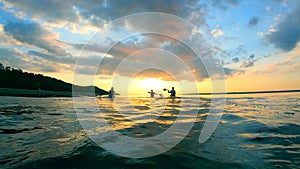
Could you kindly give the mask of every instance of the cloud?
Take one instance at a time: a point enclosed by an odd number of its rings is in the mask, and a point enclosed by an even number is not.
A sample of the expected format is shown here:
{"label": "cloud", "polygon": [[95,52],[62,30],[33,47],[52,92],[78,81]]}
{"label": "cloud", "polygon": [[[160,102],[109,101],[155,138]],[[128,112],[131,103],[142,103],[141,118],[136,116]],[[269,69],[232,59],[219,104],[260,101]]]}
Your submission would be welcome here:
{"label": "cloud", "polygon": [[259,59],[254,59],[255,55],[256,54],[252,54],[248,57],[250,58],[248,58],[242,63],[240,67],[242,68],[246,68],[253,67],[255,62],[261,59],[257,58]]}
{"label": "cloud", "polygon": [[248,24],[249,27],[253,27],[257,25],[258,24],[260,20],[258,16],[254,16],[250,18]]}
{"label": "cloud", "polygon": [[226,11],[228,8],[228,6],[224,5],[221,0],[212,0],[212,6],[220,9],[224,11]]}
{"label": "cloud", "polygon": [[[206,20],[209,2],[201,2],[198,0],[159,0],[155,1],[151,0],[131,0],[127,1],[111,0],[84,0],[86,1],[78,0],[67,1],[47,0],[40,0],[37,2],[34,0],[24,0],[20,1],[4,0],[3,1],[7,11],[13,7],[17,13],[22,11],[23,15],[28,16],[35,21],[42,21],[49,25],[53,24],[53,27],[59,27],[73,31],[82,31],[86,32],[85,28],[89,28],[95,30],[95,27],[99,28],[105,24],[118,18],[129,15],[142,12],[160,12],[175,15],[187,19],[194,24],[198,26],[205,25],[207,26]],[[242,2],[239,0],[213,0],[211,3],[213,7],[219,8],[225,10],[232,6],[237,6]],[[94,25],[94,28],[90,27]]]}
{"label": "cloud", "polygon": [[43,72],[54,73],[54,72],[58,72],[58,70],[52,66],[47,65],[43,65],[45,66],[42,66],[40,70]]}
{"label": "cloud", "polygon": [[[187,53],[185,57],[185,61],[181,60],[181,56],[174,56],[174,54],[167,50],[159,49],[155,49],[147,49],[141,50],[133,55],[122,60],[121,64],[117,65],[117,67],[110,67],[110,69],[114,69],[116,73],[120,75],[129,77],[137,73],[142,70],[147,69],[147,75],[158,77],[163,80],[170,80],[170,76],[164,76],[162,73],[158,73],[157,70],[159,69],[173,76],[177,81],[183,80],[192,81],[194,80],[201,81],[208,76],[203,65],[201,65],[200,59],[190,53],[192,52]],[[195,80],[194,78],[190,75],[195,75]],[[197,66],[196,61],[198,64]]]}
{"label": "cloud", "polygon": [[4,25],[0,24],[0,34],[2,34],[4,30],[3,26]]}
{"label": "cloud", "polygon": [[239,62],[239,58],[236,57],[231,60],[236,63]]}
{"label": "cloud", "polygon": [[244,74],[245,72],[245,70],[240,70],[223,67],[225,68],[223,68],[225,75],[232,76],[236,75],[236,74],[240,75],[238,74]]}
{"label": "cloud", "polygon": [[217,30],[213,29],[211,32],[212,36],[216,37],[221,36],[225,33],[223,31],[219,29]]}
{"label": "cloud", "polygon": [[222,11],[226,11],[229,7],[230,6],[237,6],[243,1],[241,0],[212,0],[212,5],[213,7],[221,9]]}
{"label": "cloud", "polygon": [[266,64],[263,68],[263,70],[259,70],[255,71],[255,74],[259,74],[261,75],[268,74],[281,73],[285,74],[288,73],[292,73],[296,74],[296,79],[298,78],[297,74],[300,70],[300,57],[299,59],[300,46],[298,45],[296,49],[289,53],[289,57],[283,60],[278,62],[276,61],[272,63],[268,64]]}
{"label": "cloud", "polygon": [[254,60],[246,60],[242,63],[241,67],[244,68],[253,67],[254,65]]}
{"label": "cloud", "polygon": [[174,81],[174,80],[171,75],[163,71],[158,69],[151,68],[140,72],[135,76],[138,78],[144,79],[147,78],[153,78],[162,79],[166,81]]}
{"label": "cloud", "polygon": [[50,53],[61,56],[65,56],[69,55],[61,46],[57,40],[58,36],[59,35],[50,32],[37,23],[14,22],[8,22],[8,23],[4,25],[4,31],[8,34],[12,36],[12,37],[20,42],[35,46],[45,50],[49,52]]}
{"label": "cloud", "polygon": [[39,20],[46,19],[46,21],[51,22],[57,22],[65,20],[72,21],[78,20],[78,16],[73,12],[75,12],[73,8],[72,3],[71,1],[66,1],[46,0],[39,0],[38,2],[34,0],[26,0],[18,1],[4,0],[7,6],[14,6],[12,7],[21,9],[27,13],[31,13],[33,19],[37,19]]}
{"label": "cloud", "polygon": [[[188,16],[187,12],[193,7],[197,6],[197,1],[195,0],[187,1],[189,0],[161,0],[153,2],[152,0],[146,0],[142,1],[138,0],[124,1],[121,2],[117,0],[110,0],[112,1],[108,1],[108,8],[105,8],[110,12],[104,15],[114,17],[113,19],[130,14],[138,12],[146,11],[153,12],[162,12],[172,14],[179,16]],[[115,9],[116,10],[111,10],[111,9]],[[104,13],[106,12],[105,10]]]}
{"label": "cloud", "polygon": [[58,68],[52,64],[48,62],[39,60],[35,60],[35,59],[27,55],[21,51],[14,49],[14,50],[6,48],[0,48],[0,62],[7,66],[10,66],[16,68],[20,68],[26,71],[34,71],[41,72],[39,71],[46,72],[57,72],[58,70]]}
{"label": "cloud", "polygon": [[275,47],[280,49],[284,51],[289,51],[293,50],[296,46],[300,39],[300,11],[300,3],[298,3],[298,6],[290,13],[286,16],[286,18],[281,21],[273,31],[271,31],[266,35],[266,39],[271,43],[275,45]]}
{"label": "cloud", "polygon": [[40,51],[29,50],[28,53],[30,55],[32,55],[40,57],[49,61],[55,62],[58,63],[73,64],[75,63],[75,59],[74,61],[73,57],[59,57],[55,55],[39,52]]}
{"label": "cloud", "polygon": [[[66,49],[66,45],[74,50],[78,50],[85,46],[82,56],[79,56],[81,60],[79,67],[79,72],[86,74],[93,74],[97,69],[97,73],[103,75],[112,75],[125,58],[138,51],[149,47],[158,48],[172,53],[188,66],[199,82],[209,77],[204,65],[204,62],[209,64],[209,66],[215,65],[220,68],[219,60],[213,57],[216,49],[207,47],[210,44],[204,41],[199,42],[195,41],[196,37],[202,38],[203,34],[193,34],[193,31],[183,25],[172,19],[164,20],[163,16],[154,18],[133,17],[108,28],[106,27],[100,30],[109,29],[113,36],[101,34],[102,38],[100,43],[89,44],[85,45],[83,41],[76,44],[72,44],[59,41],[60,38],[58,33],[53,33],[51,29],[65,28],[69,32],[83,25],[99,27],[108,22],[121,17],[139,12],[161,12],[175,15],[187,19],[197,26],[204,26],[209,29],[206,20],[208,13],[209,3],[200,2],[196,0],[161,0],[157,1],[147,0],[142,1],[138,0],[124,1],[110,0],[103,5],[105,1],[93,0],[78,0],[70,1],[42,0],[38,1],[30,0],[16,1],[4,0],[6,6],[10,6],[26,13],[30,19],[29,23],[25,22],[17,22],[7,21],[3,27],[4,32],[27,47],[26,57],[31,57],[30,61],[35,60],[35,64],[57,64],[61,65],[74,63],[72,56]],[[152,56],[159,53],[146,53],[141,57],[135,58],[128,64],[124,70],[118,73],[124,76],[128,76],[139,68],[146,67],[152,62],[159,64],[164,63],[167,69],[178,76],[180,80],[190,80],[185,78],[186,70],[175,66],[174,58],[167,60],[166,57],[162,56],[153,60]],[[149,26],[153,32],[167,33],[174,37],[163,37],[147,36],[137,43],[134,43],[130,40],[118,43],[113,49],[109,51],[109,57],[103,57],[106,47],[113,44],[119,35],[136,33],[145,29],[149,30]],[[201,56],[197,56],[187,47],[173,39],[181,38],[194,44],[201,49]],[[222,1],[214,0],[216,6],[220,5],[226,8],[239,5],[241,1],[235,0],[228,0]],[[225,33],[218,28],[210,33],[215,37],[221,36]],[[236,74],[237,70],[226,68],[225,71],[226,75]],[[50,67],[42,67],[44,71],[59,71]],[[100,67],[98,67],[97,61],[101,61]],[[216,70],[212,75],[219,74]],[[159,73],[150,71],[153,75]]]}
{"label": "cloud", "polygon": [[200,5],[195,9],[191,11],[190,12],[189,16],[187,18],[190,22],[198,26],[201,26],[206,25],[206,17],[208,12],[207,5],[203,4],[201,5]]}
{"label": "cloud", "polygon": [[[150,66],[155,67],[161,67],[169,73],[175,75],[178,80],[185,80],[189,81],[194,80],[187,75],[193,74],[197,81],[202,81],[211,76],[220,75],[218,71],[214,70],[209,75],[206,69],[207,66],[212,67],[217,66],[217,70],[222,68],[218,60],[212,57],[215,52],[213,48],[203,48],[201,56],[197,56],[190,48],[181,42],[170,37],[153,34],[148,34],[141,38],[138,43],[134,43],[129,39],[125,39],[109,50],[108,54],[112,57],[101,57],[103,50],[93,44],[89,45],[86,45],[87,49],[84,49],[85,53],[85,57],[80,59],[79,65],[77,73],[90,74],[95,74],[96,70],[98,75],[112,75],[116,73],[121,76],[129,77],[143,69]],[[170,78],[158,72],[153,69],[149,69],[145,75],[154,76],[166,80],[170,80]],[[229,69],[225,72],[229,75],[235,74],[237,71]],[[204,40],[197,44],[202,47],[207,45]],[[89,52],[94,52],[94,55],[88,55]],[[94,50],[98,48],[99,52]],[[187,65],[189,70],[185,69]],[[157,49],[157,51],[153,50],[148,49]],[[82,45],[74,45],[78,47]],[[193,43],[193,38],[190,39]],[[172,56],[169,56],[171,52]]]}
{"label": "cloud", "polygon": [[39,0],[38,4],[35,0],[25,0],[19,1],[3,0],[7,6],[13,6],[18,8],[22,10],[31,15],[33,19],[38,20],[44,20],[48,22],[55,23],[65,23],[64,26],[66,26],[66,22],[76,24],[83,23],[93,25],[98,27],[102,27],[106,23],[115,19],[128,15],[141,12],[160,12],[167,13],[186,18],[190,15],[191,11],[197,11],[199,10],[194,8],[198,5],[196,0],[157,0],[159,1],[145,0],[142,1],[138,0],[123,1],[115,0],[111,0],[107,1],[103,0],[88,0],[84,1],[80,0],[67,1],[47,0]]}
{"label": "cloud", "polygon": [[241,0],[226,0],[224,1],[231,5],[236,6],[237,6],[243,1]]}
{"label": "cloud", "polygon": [[22,56],[23,55],[15,50],[7,48],[0,48],[0,62],[5,65],[14,67],[18,68],[22,68],[23,67],[22,64],[25,63],[26,63]]}
{"label": "cloud", "polygon": [[13,38],[10,37],[12,36],[7,35],[4,31],[4,25],[1,25],[0,23],[0,43],[2,47],[10,47],[12,45],[18,46],[22,46],[23,45],[22,43],[18,41]]}

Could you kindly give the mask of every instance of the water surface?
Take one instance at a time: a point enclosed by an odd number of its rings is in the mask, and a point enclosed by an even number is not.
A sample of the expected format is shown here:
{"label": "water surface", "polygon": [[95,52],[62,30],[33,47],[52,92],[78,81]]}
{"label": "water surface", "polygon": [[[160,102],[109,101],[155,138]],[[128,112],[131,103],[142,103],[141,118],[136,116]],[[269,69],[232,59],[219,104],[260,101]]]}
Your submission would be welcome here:
{"label": "water surface", "polygon": [[[130,98],[130,104],[121,101],[117,103],[108,99],[96,99],[98,108],[102,111],[85,117],[88,122],[97,122],[100,116],[105,118],[114,130],[131,137],[142,138],[152,137],[161,133],[168,129],[176,119],[179,112],[194,110],[198,112],[196,119],[188,115],[180,122],[185,123],[196,122],[184,140],[167,152],[153,157],[137,159],[121,157],[104,150],[89,138],[82,128],[77,118],[72,98],[36,98],[14,97],[0,97],[0,162],[1,168],[299,168],[300,164],[300,94],[288,94],[246,95],[227,98],[223,116],[216,130],[207,142],[199,145],[198,138],[210,107],[210,98],[204,98],[185,97],[174,99]],[[88,103],[83,103],[93,111],[95,105]],[[182,102],[189,103],[189,107],[182,107]],[[97,129],[98,135],[106,129]],[[88,109],[80,111],[91,111]]]}

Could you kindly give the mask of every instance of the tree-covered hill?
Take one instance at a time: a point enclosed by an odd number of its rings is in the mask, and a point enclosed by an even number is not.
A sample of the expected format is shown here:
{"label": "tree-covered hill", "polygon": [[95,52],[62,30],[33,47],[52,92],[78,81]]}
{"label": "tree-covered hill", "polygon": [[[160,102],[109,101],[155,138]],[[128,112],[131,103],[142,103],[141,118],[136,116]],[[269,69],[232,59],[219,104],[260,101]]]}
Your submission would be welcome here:
{"label": "tree-covered hill", "polygon": [[[2,65],[2,69],[0,66],[0,88],[5,88],[26,89],[32,90],[53,91],[68,92],[72,92],[72,85],[71,83],[67,83],[61,80],[50,77],[44,76],[40,74],[36,74],[25,72],[24,72],[20,69],[16,69],[8,67],[3,67]],[[100,95],[107,94],[107,91],[101,89],[95,86],[86,86],[86,87],[74,85],[73,87],[76,88],[76,91],[81,93],[85,93],[96,90],[95,91],[95,95]]]}

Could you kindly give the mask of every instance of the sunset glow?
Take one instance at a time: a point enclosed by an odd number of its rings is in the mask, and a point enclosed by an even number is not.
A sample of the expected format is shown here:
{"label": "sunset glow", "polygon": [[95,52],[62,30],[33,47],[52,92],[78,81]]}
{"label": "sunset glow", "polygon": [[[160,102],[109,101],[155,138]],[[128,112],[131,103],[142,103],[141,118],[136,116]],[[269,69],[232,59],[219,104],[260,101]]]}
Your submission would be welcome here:
{"label": "sunset glow", "polygon": [[[208,67],[214,65],[222,70],[226,84],[226,91],[288,90],[300,88],[299,74],[300,70],[300,62],[299,23],[300,17],[299,13],[300,5],[298,0],[259,1],[183,1],[170,3],[166,1],[159,5],[154,2],[133,1],[125,2],[120,6],[117,1],[96,2],[92,1],[48,1],[47,5],[30,1],[18,1],[0,0],[0,43],[0,61],[3,65],[22,69],[23,71],[41,74],[84,86],[95,85],[105,90],[109,90],[113,86],[121,93],[138,93],[142,94],[149,90],[161,90],[166,87],[171,87],[177,84],[181,87],[183,93],[190,92],[210,92],[214,90],[211,81],[212,77],[220,76],[220,73],[214,71],[208,72]],[[137,17],[140,12],[159,12],[158,17]],[[192,30],[177,20],[189,23],[195,26]],[[195,54],[191,47],[202,49],[200,54]],[[196,84],[200,90],[190,89],[191,84]],[[154,32],[146,34],[142,33],[146,28]],[[135,74],[145,69],[148,70],[135,77]],[[75,69],[77,75],[80,79],[74,79]],[[167,19],[163,16],[172,16]]]}
{"label": "sunset glow", "polygon": [[144,79],[140,81],[140,85],[144,87],[145,89],[149,90],[153,89],[151,90],[158,90],[162,88],[164,86],[166,86],[166,83],[163,81],[159,79],[153,78],[147,78],[145,79]]}

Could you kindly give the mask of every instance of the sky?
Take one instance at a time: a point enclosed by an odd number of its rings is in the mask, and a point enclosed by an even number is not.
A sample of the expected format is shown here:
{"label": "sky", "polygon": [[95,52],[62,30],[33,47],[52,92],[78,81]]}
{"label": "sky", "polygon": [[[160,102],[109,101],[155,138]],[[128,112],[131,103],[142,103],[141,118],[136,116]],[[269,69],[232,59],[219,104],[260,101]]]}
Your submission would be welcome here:
{"label": "sky", "polygon": [[[165,87],[169,89],[173,86],[181,93],[221,91],[252,91],[300,89],[300,2],[296,0],[161,0],[154,1],[150,0],[83,0],[62,1],[52,0],[0,0],[0,64],[16,68],[20,68],[24,71],[42,74],[80,85],[95,85],[108,91],[112,85],[120,93],[129,93],[134,94],[145,93],[151,89],[158,91]],[[220,90],[215,88],[213,83],[225,84]]]}

